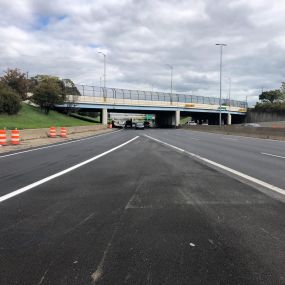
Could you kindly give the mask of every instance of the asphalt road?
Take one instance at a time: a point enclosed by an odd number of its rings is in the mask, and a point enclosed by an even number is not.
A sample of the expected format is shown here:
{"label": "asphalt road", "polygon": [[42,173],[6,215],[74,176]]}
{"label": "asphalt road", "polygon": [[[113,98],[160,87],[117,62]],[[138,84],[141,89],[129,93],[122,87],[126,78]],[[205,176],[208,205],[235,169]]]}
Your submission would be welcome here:
{"label": "asphalt road", "polygon": [[274,185],[278,187],[285,188],[285,141],[268,140],[255,138],[219,134],[193,131],[182,129],[177,130],[165,129],[160,130],[149,130],[146,133],[153,137],[199,155],[236,170],[247,174],[261,180]]}
{"label": "asphalt road", "polygon": [[[242,163],[233,164],[240,154],[245,165],[241,170],[275,185],[284,188],[284,177],[271,173],[284,170],[285,159],[277,157],[258,158],[258,151],[284,156],[284,143],[272,142],[235,137],[227,137],[181,130],[147,130],[143,131],[123,131],[63,145],[26,152],[0,158],[0,197],[7,197],[0,205],[0,284],[200,284],[285,284],[285,209],[283,200],[272,198],[269,189],[267,194],[207,165],[187,155],[144,136],[146,134],[181,148],[195,151],[202,156],[237,169]],[[23,193],[8,198],[7,194],[23,189]],[[41,180],[37,186],[22,188]],[[227,158],[231,148],[233,152],[233,159]],[[262,176],[266,167],[268,176]],[[216,142],[222,140],[221,146]],[[60,173],[56,178],[51,176]]]}

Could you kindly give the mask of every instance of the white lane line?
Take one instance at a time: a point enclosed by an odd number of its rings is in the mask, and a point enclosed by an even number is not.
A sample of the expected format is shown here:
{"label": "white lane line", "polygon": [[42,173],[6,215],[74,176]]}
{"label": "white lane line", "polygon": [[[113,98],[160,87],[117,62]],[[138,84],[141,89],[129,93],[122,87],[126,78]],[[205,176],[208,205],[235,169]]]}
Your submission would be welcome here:
{"label": "white lane line", "polygon": [[250,176],[241,172],[237,171],[233,169],[223,165],[215,162],[196,154],[192,153],[180,148],[162,141],[147,135],[144,135],[147,137],[155,141],[182,152],[187,154],[195,158],[205,162],[209,164],[224,170],[252,182],[276,192],[281,193],[279,194],[285,195],[285,189],[280,188],[258,179]]}
{"label": "white lane line", "polygon": [[260,153],[267,156],[278,157],[276,158],[281,158],[285,159],[285,157],[283,156],[276,155],[267,153],[262,153],[264,152]]}
{"label": "white lane line", "polygon": [[0,156],[0,158],[6,158],[4,157],[14,156],[20,154],[26,153],[43,149],[45,149],[60,146],[64,145],[78,142],[95,138],[115,133],[122,131],[123,130],[117,130],[119,131],[110,132],[101,134],[86,138],[79,139],[62,143],[56,144],[51,145],[37,148],[32,149],[18,152],[10,154]]}
{"label": "white lane line", "polygon": [[76,169],[102,157],[124,146],[137,139],[140,136],[136,136],[130,140],[111,149],[93,157],[87,160],[68,168],[45,178],[35,182],[31,184],[14,191],[10,193],[0,197],[0,203],[11,198],[27,191],[40,185],[58,177],[63,175]]}
{"label": "white lane line", "polygon": [[196,138],[189,138],[192,140],[200,141],[200,139]]}

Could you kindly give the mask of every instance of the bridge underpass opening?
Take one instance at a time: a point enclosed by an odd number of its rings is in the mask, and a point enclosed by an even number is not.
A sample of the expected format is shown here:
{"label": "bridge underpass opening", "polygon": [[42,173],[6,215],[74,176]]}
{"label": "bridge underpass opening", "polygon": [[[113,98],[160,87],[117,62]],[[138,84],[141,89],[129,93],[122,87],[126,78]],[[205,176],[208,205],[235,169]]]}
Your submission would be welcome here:
{"label": "bridge underpass opening", "polygon": [[[197,112],[181,112],[181,118],[185,118],[188,117],[190,121],[193,121],[198,124],[219,125],[219,112],[215,113]],[[240,124],[245,122],[245,116],[241,115],[234,114],[230,114],[230,119],[230,121],[228,117],[229,115],[228,113],[222,113],[222,124],[226,125],[229,124]]]}
{"label": "bridge underpass opening", "polygon": [[[111,115],[107,117],[107,116],[104,110],[101,111],[102,116],[102,123],[109,119],[112,119],[112,113],[121,114],[126,114],[125,118],[126,120],[129,118],[135,119],[135,116],[131,116],[134,115],[142,115],[144,116],[144,120],[149,121],[149,120],[153,121],[154,125],[153,124],[154,127],[165,128],[171,128],[176,127],[180,125],[180,111],[156,111],[136,110],[131,112],[127,110],[110,110],[109,108],[108,113]],[[151,117],[150,116],[152,117],[148,119],[147,117]],[[142,120],[142,117],[139,119]]]}
{"label": "bridge underpass opening", "polygon": [[131,113],[132,114],[143,115],[145,116],[144,120],[148,121],[147,117],[149,116],[153,116],[150,120],[154,122],[154,127],[165,128],[169,128],[178,127],[180,124],[180,111],[141,111],[139,110],[130,112],[125,110],[119,111],[121,110],[115,110],[113,113],[112,110],[108,110],[110,114],[114,113],[121,114],[126,114],[126,120],[128,116],[129,117],[132,117]]}
{"label": "bridge underpass opening", "polygon": [[180,124],[180,111],[161,111],[155,113],[155,119],[156,127],[165,128],[169,128],[178,127]]}
{"label": "bridge underpass opening", "polygon": [[[158,111],[143,109],[144,110],[115,109],[102,106],[102,108],[94,107],[93,108],[89,105],[88,107],[77,109],[89,112],[100,113],[100,123],[107,125],[109,116],[108,114],[112,113],[125,114],[134,114],[155,115],[155,126],[163,128],[171,127],[169,128],[178,127],[182,118],[188,117],[189,121],[194,121],[198,124],[219,125],[219,113],[201,112],[181,111],[177,110],[169,111]],[[231,124],[240,124],[245,122],[246,116],[242,115],[235,114],[231,114]],[[228,113],[223,111],[222,116],[222,120],[223,124],[228,124]]]}

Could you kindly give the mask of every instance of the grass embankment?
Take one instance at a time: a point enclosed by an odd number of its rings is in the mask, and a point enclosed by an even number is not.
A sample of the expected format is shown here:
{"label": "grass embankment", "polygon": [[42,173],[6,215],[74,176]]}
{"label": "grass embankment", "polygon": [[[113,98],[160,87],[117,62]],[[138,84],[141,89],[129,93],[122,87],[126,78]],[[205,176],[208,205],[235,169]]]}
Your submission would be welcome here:
{"label": "grass embankment", "polygon": [[8,115],[4,114],[0,115],[0,129],[6,128],[8,129],[12,129],[16,128],[21,129],[46,128],[53,126],[58,127],[80,126],[89,125],[94,125],[94,123],[88,122],[59,113],[55,111],[51,111],[48,115],[44,114],[39,108],[32,106],[23,103],[21,109],[18,114],[14,115]]}
{"label": "grass embankment", "polygon": [[187,123],[189,121],[191,121],[191,117],[187,116],[188,117],[182,117],[180,120],[180,124],[183,125]]}

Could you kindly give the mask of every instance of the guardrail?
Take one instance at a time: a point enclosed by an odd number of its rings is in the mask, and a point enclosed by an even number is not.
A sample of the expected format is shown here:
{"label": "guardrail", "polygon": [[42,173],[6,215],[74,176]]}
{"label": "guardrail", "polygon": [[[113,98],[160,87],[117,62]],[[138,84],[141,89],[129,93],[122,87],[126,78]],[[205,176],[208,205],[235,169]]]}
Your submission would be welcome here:
{"label": "guardrail", "polygon": [[[120,99],[138,100],[151,101],[169,102],[186,103],[193,103],[215,105],[219,105],[219,98],[191,95],[173,93],[173,94],[162,92],[145,91],[133,90],[114,88],[108,88],[93,86],[84,85],[80,85],[76,84],[75,87],[77,89],[76,92],[83,96],[87,96],[107,98]],[[247,103],[243,101],[231,100],[226,99],[222,99],[221,105],[243,108],[247,108]]]}

